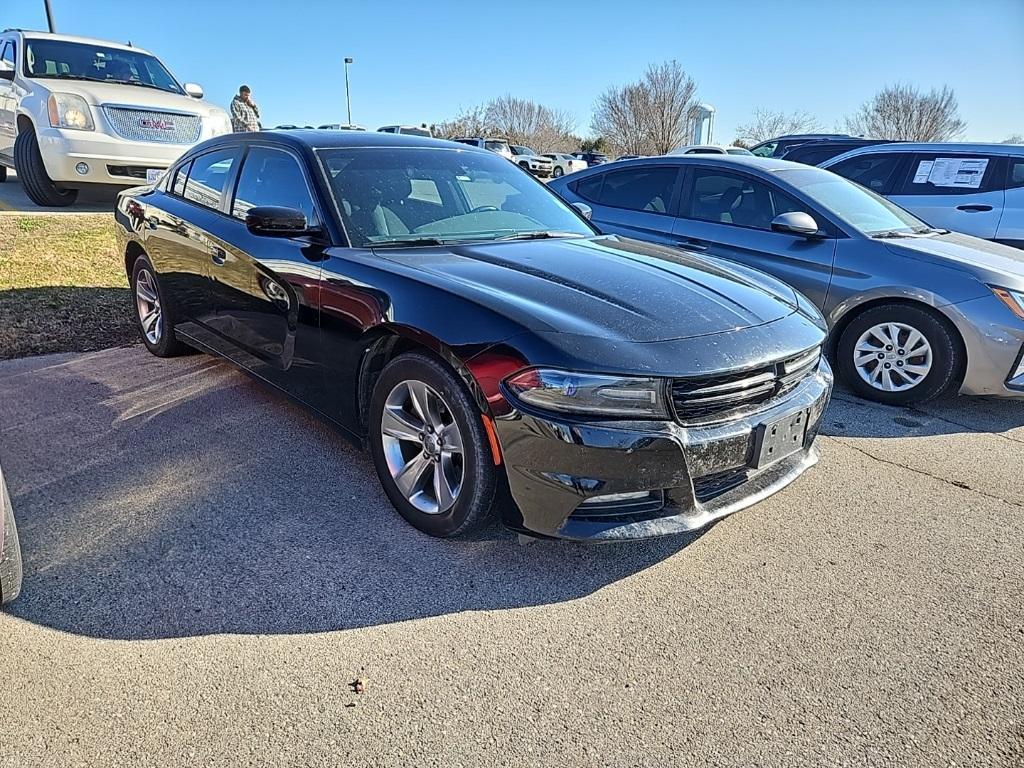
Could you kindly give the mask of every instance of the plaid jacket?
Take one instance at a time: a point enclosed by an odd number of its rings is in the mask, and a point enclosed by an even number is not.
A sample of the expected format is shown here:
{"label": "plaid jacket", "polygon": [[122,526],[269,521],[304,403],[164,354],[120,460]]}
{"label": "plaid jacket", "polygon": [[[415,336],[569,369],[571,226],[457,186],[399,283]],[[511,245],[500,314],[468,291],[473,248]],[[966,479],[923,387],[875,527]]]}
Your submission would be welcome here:
{"label": "plaid jacket", "polygon": [[245,103],[240,96],[236,95],[231,102],[231,108],[230,112],[231,116],[232,128],[234,132],[260,131],[259,114],[259,110],[257,106],[254,102]]}

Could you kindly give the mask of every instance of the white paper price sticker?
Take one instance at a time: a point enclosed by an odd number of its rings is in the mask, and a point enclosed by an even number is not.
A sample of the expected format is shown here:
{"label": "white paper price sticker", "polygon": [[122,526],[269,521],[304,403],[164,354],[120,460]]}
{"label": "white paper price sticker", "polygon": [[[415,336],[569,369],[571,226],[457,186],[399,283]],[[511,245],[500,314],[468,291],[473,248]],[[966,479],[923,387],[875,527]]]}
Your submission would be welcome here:
{"label": "white paper price sticker", "polygon": [[913,184],[920,184],[929,183],[936,187],[969,188],[977,189],[981,186],[989,160],[985,158],[937,158],[933,160],[920,161],[913,179]]}

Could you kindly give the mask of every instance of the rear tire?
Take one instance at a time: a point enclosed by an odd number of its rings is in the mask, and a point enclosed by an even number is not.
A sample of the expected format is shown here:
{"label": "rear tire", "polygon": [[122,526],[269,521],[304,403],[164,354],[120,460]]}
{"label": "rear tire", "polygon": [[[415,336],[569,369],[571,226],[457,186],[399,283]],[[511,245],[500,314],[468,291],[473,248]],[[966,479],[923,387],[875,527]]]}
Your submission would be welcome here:
{"label": "rear tire", "polygon": [[843,382],[859,396],[891,405],[904,406],[928,401],[949,393],[961,378],[966,360],[954,328],[928,310],[904,304],[888,304],[870,308],[856,317],[845,327],[837,346],[837,370]]}
{"label": "rear tire", "polygon": [[[456,537],[480,528],[492,517],[498,499],[498,474],[478,407],[464,385],[446,364],[424,353],[407,353],[396,358],[385,367],[376,383],[371,400],[368,419],[370,452],[382,486],[397,511],[414,527],[434,537]],[[409,399],[410,387],[418,394]]]}
{"label": "rear tire", "polygon": [[77,190],[59,190],[48,176],[42,160],[36,136],[33,130],[23,130],[16,138],[14,152],[16,172],[29,198],[38,206],[65,207],[74,203],[78,194]]}
{"label": "rear tire", "polygon": [[133,267],[131,282],[132,299],[134,312],[141,339],[148,350],[157,357],[173,357],[188,353],[191,349],[175,337],[174,330],[173,308],[167,303],[157,272],[145,255],[138,257]]}
{"label": "rear tire", "polygon": [[559,166],[555,166],[552,171],[553,178],[557,178],[561,177],[564,173],[563,169]]}
{"label": "rear tire", "polygon": [[7,489],[2,473],[0,473],[0,526],[3,526],[2,547],[0,554],[0,604],[6,603],[16,598],[20,594],[22,583],[22,558],[19,539]]}

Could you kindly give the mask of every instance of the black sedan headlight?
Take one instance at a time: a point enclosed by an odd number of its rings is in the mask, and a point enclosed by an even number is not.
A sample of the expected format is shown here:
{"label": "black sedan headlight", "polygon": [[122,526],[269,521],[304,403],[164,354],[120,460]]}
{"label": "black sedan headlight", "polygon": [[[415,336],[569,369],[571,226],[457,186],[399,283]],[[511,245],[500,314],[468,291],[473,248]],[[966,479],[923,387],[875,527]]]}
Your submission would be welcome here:
{"label": "black sedan headlight", "polygon": [[666,380],[653,378],[582,373],[548,368],[530,368],[519,372],[505,380],[507,390],[525,404],[542,409],[569,414],[646,419],[670,419]]}

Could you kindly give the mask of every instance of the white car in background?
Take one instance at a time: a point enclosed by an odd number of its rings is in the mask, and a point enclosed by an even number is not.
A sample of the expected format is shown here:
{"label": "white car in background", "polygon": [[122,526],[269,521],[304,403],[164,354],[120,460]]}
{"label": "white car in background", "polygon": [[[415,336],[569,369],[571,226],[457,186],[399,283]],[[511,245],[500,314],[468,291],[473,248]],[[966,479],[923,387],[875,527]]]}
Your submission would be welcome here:
{"label": "white car in background", "polygon": [[454,139],[456,142],[488,150],[500,155],[513,162],[515,157],[507,140],[502,138],[463,137]]}
{"label": "white car in background", "polygon": [[918,216],[930,225],[1024,249],[1024,145],[969,143],[900,143],[870,145],[853,150],[821,163],[821,167],[854,181],[889,199]]}
{"label": "white car in background", "polygon": [[588,163],[584,160],[578,158],[566,153],[545,153],[543,156],[551,159],[553,164],[552,171],[552,177],[557,178],[561,176],[588,168]]}
{"label": "white car in background", "polygon": [[432,131],[425,124],[420,126],[404,125],[397,125],[383,126],[377,129],[379,132],[418,136],[430,138],[433,136]]}
{"label": "white car in background", "polygon": [[688,145],[676,148],[668,153],[668,155],[707,154],[719,154],[740,155],[749,156],[753,154],[750,151],[744,148],[736,146],[732,146],[704,144],[705,145]]}
{"label": "white car in background", "polygon": [[202,100],[203,90],[196,84],[180,84],[155,56],[137,47],[82,37],[8,29],[0,34],[0,182],[6,177],[6,168],[14,168],[29,198],[40,206],[67,206],[74,202],[80,189],[102,187],[129,187],[156,180],[184,151],[200,141],[232,131],[229,117],[223,109]]}
{"label": "white car in background", "polygon": [[539,155],[536,151],[529,147],[522,145],[510,145],[513,157],[515,163],[529,172],[534,175],[543,178],[548,178],[552,176],[553,172],[553,161],[545,155]]}

